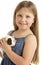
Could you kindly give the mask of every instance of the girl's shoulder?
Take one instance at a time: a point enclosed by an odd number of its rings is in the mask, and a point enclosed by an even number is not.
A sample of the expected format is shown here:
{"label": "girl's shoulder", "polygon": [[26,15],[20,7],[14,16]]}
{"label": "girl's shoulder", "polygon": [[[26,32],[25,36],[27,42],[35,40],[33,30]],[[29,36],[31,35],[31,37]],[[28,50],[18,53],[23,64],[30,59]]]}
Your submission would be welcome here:
{"label": "girl's shoulder", "polygon": [[32,33],[29,34],[25,36],[25,40],[33,39],[31,40],[37,40],[36,36]]}
{"label": "girl's shoulder", "polygon": [[26,38],[31,37],[29,38],[34,37],[36,38],[36,36],[32,33],[29,34],[24,37]]}
{"label": "girl's shoulder", "polygon": [[[25,44],[30,43],[31,46],[32,44],[36,47],[37,47],[37,39],[35,35],[34,34],[30,34],[26,36],[25,39]],[[34,44],[35,44],[36,45],[34,45]]]}

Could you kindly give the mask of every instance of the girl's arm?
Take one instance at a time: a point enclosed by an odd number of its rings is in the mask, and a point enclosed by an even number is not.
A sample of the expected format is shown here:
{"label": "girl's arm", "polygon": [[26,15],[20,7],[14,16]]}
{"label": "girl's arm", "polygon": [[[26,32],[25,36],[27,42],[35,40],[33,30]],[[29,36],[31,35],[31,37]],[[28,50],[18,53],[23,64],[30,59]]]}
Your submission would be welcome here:
{"label": "girl's arm", "polygon": [[20,56],[14,52],[12,50],[8,45],[4,46],[6,42],[4,38],[3,40],[4,44],[3,47],[6,53],[13,63],[17,65],[29,65],[31,62],[35,52],[37,45],[36,37],[33,35],[29,36],[25,39],[25,44],[22,56]]}

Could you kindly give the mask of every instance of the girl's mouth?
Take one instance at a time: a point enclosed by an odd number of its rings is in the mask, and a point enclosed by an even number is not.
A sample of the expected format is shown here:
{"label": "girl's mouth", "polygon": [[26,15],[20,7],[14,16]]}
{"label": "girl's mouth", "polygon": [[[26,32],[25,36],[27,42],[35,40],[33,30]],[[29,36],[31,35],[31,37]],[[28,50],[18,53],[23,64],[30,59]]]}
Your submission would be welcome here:
{"label": "girl's mouth", "polygon": [[25,25],[27,24],[21,23],[18,24]]}

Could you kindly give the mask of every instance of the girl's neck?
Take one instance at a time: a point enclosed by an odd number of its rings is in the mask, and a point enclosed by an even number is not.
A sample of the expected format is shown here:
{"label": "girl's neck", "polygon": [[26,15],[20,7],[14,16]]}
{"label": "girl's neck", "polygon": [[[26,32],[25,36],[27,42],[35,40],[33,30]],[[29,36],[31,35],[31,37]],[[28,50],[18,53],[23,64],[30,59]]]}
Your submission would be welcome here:
{"label": "girl's neck", "polygon": [[31,29],[22,30],[18,29],[16,32],[19,34],[27,34],[32,33]]}
{"label": "girl's neck", "polygon": [[31,31],[29,28],[24,30],[18,29],[17,31],[21,33]]}

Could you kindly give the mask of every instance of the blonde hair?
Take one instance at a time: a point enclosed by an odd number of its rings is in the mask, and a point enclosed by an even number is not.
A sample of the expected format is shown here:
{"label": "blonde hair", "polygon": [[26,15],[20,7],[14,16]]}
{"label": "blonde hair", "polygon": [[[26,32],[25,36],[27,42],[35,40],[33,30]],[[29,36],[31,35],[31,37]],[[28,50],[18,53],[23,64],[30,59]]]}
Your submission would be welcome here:
{"label": "blonde hair", "polygon": [[28,8],[33,12],[34,16],[34,22],[30,28],[36,37],[37,39],[37,49],[36,50],[33,58],[32,61],[33,62],[36,64],[38,63],[39,59],[39,53],[38,55],[39,51],[39,39],[38,26],[38,21],[37,10],[35,6],[35,4],[34,4],[30,1],[23,1],[19,3],[14,12],[13,20],[13,24],[16,31],[18,28],[16,24],[16,19],[15,21],[16,17],[16,14],[21,8],[26,7]]}

